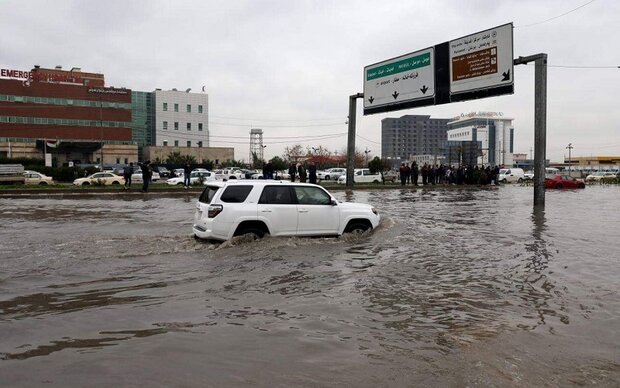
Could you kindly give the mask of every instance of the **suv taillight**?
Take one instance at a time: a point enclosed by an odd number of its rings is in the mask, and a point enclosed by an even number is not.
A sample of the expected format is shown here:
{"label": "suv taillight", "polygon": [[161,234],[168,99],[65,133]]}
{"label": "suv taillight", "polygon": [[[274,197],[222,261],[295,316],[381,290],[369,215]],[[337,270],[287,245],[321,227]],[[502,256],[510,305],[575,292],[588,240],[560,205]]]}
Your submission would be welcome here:
{"label": "suv taillight", "polygon": [[218,204],[219,205],[210,205],[208,208],[208,218],[215,218],[218,214],[222,212],[223,208],[223,206]]}

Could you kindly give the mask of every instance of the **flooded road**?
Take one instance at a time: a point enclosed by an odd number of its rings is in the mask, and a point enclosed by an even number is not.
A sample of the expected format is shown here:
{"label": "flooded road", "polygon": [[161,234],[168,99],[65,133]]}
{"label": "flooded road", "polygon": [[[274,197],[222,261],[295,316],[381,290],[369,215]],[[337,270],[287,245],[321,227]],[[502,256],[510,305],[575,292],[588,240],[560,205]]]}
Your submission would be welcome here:
{"label": "flooded road", "polygon": [[545,211],[532,210],[532,188],[516,186],[477,190],[398,190],[335,192],[338,199],[371,203],[382,211],[382,224],[368,236],[323,239],[269,238],[254,242],[241,239],[222,244],[199,243],[190,235],[196,196],[182,198],[0,199],[0,385],[9,387],[43,385],[52,387],[85,386],[322,387],[326,386],[393,387],[416,386],[432,387],[617,386],[620,379],[620,220],[618,187],[591,187],[578,191],[547,192]]}

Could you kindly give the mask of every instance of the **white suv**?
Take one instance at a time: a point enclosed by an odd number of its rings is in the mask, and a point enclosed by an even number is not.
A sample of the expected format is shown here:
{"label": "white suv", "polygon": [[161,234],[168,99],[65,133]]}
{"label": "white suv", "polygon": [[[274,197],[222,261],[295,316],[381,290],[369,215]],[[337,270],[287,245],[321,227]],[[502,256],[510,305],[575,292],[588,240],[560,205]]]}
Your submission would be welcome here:
{"label": "white suv", "polygon": [[194,235],[198,238],[225,241],[237,235],[252,234],[258,239],[267,234],[274,236],[336,236],[345,233],[360,233],[377,227],[380,220],[377,210],[370,205],[337,201],[330,193],[320,186],[311,184],[276,181],[251,180],[239,181],[234,180],[226,182],[209,182],[197,202],[193,228]]}

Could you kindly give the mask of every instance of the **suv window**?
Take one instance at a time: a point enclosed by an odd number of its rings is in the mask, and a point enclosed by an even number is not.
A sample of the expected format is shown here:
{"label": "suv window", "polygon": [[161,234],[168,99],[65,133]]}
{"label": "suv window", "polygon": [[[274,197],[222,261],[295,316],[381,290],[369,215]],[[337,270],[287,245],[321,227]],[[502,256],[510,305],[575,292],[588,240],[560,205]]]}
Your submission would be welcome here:
{"label": "suv window", "polygon": [[266,186],[263,191],[259,200],[259,204],[294,204],[293,197],[292,199],[291,191],[289,186]]}
{"label": "suv window", "polygon": [[326,192],[319,188],[313,187],[306,187],[300,186],[294,188],[298,203],[306,205],[331,205],[331,198]]}
{"label": "suv window", "polygon": [[199,198],[199,202],[207,204],[209,204],[212,200],[219,188],[215,186],[207,186],[203,192],[201,194]]}
{"label": "suv window", "polygon": [[222,194],[220,198],[221,201],[229,203],[240,203],[244,202],[247,197],[252,190],[253,186],[243,185],[236,185],[236,184],[227,187]]}

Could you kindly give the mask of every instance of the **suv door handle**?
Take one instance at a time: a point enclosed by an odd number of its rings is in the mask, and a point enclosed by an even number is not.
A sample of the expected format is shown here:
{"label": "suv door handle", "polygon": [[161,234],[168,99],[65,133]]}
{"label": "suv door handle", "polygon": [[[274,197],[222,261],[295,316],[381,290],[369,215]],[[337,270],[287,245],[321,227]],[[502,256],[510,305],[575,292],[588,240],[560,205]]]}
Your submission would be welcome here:
{"label": "suv door handle", "polygon": [[309,211],[305,209],[299,209],[298,212],[301,213],[308,213]]}
{"label": "suv door handle", "polygon": [[264,213],[269,213],[273,211],[270,209],[264,209],[262,210],[260,211]]}

